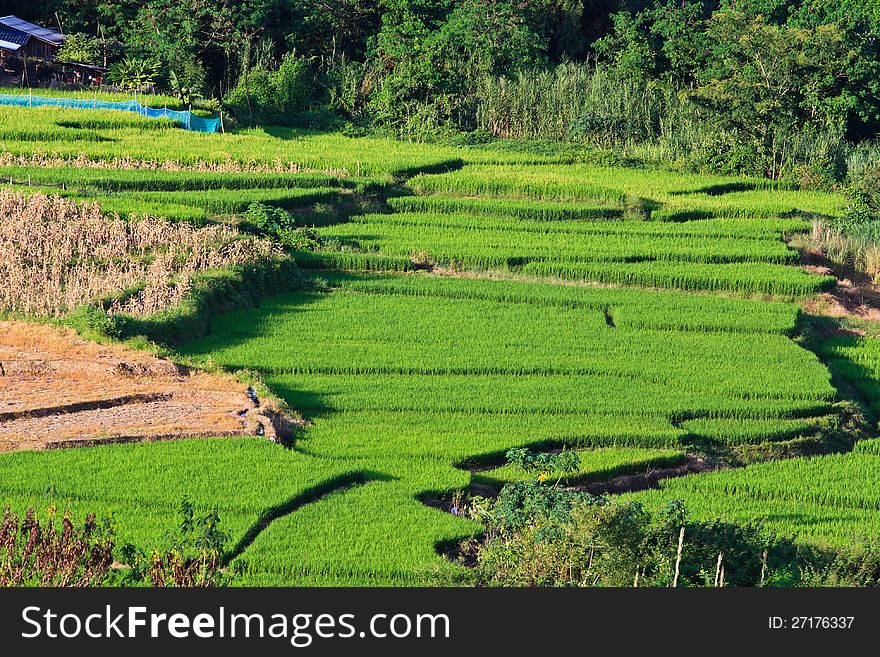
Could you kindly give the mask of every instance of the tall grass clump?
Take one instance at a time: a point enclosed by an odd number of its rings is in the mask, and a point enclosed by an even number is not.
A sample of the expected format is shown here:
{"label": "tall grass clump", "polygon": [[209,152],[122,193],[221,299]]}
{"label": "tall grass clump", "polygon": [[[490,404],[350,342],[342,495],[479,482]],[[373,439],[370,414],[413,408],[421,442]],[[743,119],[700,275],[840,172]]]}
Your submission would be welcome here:
{"label": "tall grass clump", "polygon": [[879,154],[876,146],[866,146],[854,152],[848,161],[849,170],[846,189],[847,203],[843,217],[833,221],[820,220],[814,221],[811,236],[811,246],[834,262],[846,266],[850,266],[867,274],[875,283],[880,281],[880,164],[870,158]]}
{"label": "tall grass clump", "polygon": [[674,91],[659,84],[622,75],[607,67],[569,63],[551,70],[539,69],[519,71],[514,78],[489,78],[483,83],[478,114],[478,126],[497,136],[508,138],[564,140],[573,139],[586,141],[597,148],[627,146],[664,139],[667,149],[678,151],[673,145],[692,143],[696,134],[702,130],[697,108],[680,99]]}
{"label": "tall grass clump", "polygon": [[597,149],[617,152],[632,160],[676,165],[697,171],[795,180],[809,187],[826,186],[842,179],[846,171],[846,159],[852,149],[840,132],[797,128],[777,130],[767,144],[756,143],[750,136],[731,128],[723,128],[708,110],[691,100],[692,90],[649,79],[630,76],[606,65],[590,63],[564,63],[552,69],[526,69],[509,78],[495,77],[484,79],[480,89],[476,126],[497,137],[518,139],[572,141]]}

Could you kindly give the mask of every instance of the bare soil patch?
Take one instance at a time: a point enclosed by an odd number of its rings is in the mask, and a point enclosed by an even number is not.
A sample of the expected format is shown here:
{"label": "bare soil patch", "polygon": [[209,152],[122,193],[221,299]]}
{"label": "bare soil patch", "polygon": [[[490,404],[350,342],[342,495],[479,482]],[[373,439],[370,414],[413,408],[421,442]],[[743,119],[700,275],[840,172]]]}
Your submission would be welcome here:
{"label": "bare soil patch", "polygon": [[152,355],[116,345],[100,345],[84,340],[71,330],[11,321],[0,321],[0,452],[27,449],[45,449],[68,446],[187,437],[250,435],[265,432],[268,437],[275,439],[274,422],[270,421],[247,392],[247,387],[231,376],[192,370]]}
{"label": "bare soil patch", "polygon": [[594,495],[625,494],[655,488],[662,480],[711,471],[718,468],[699,455],[687,454],[685,463],[679,466],[666,468],[648,468],[645,472],[621,476],[576,487],[574,489],[586,491]]}
{"label": "bare soil patch", "polygon": [[[802,253],[803,268],[812,273],[835,275],[838,280],[836,288],[832,291],[820,294],[804,302],[803,306],[806,311],[815,314],[872,322],[880,322],[880,288],[872,282],[869,276],[850,267],[845,267],[832,262],[819,253],[805,248]],[[860,333],[851,329],[847,332]]]}

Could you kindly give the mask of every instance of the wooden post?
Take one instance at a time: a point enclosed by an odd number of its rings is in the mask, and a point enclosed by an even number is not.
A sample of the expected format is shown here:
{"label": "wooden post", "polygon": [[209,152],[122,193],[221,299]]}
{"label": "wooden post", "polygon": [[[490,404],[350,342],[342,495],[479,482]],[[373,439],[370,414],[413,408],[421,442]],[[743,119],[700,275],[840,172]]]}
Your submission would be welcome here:
{"label": "wooden post", "polygon": [[637,589],[638,585],[640,572],[638,566],[635,573],[633,587]]}
{"label": "wooden post", "polygon": [[718,587],[721,580],[723,552],[719,552],[718,558],[716,566],[715,583],[715,587]]}
{"label": "wooden post", "polygon": [[221,110],[219,115],[220,121],[221,133],[225,135],[225,129],[222,110]]}
{"label": "wooden post", "polygon": [[765,549],[762,555],[762,565],[761,569],[759,587],[763,587],[765,582],[765,578],[767,570],[767,565],[768,553],[766,549]]}
{"label": "wooden post", "polygon": [[680,529],[678,545],[677,554],[675,565],[675,570],[673,583],[672,587],[677,587],[679,577],[680,569],[681,555],[682,557],[683,542],[685,530],[684,525]]}

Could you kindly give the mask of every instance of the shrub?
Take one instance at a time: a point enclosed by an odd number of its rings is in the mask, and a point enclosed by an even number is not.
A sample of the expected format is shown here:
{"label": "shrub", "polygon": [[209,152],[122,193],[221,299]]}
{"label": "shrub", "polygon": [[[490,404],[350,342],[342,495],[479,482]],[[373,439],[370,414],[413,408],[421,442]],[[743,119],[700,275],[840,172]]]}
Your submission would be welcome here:
{"label": "shrub", "polygon": [[310,227],[297,227],[293,216],[286,210],[261,203],[253,203],[249,207],[244,216],[250,226],[265,235],[273,237],[287,246],[300,251],[314,251],[320,249],[320,242],[317,230]]}
{"label": "shrub", "polygon": [[0,587],[76,587],[99,586],[105,583],[109,576],[112,563],[113,538],[111,528],[97,524],[94,514],[88,515],[79,527],[66,514],[58,524],[51,516],[47,522],[40,522],[33,508],[29,508],[22,518],[7,508],[4,513],[0,534]]}
{"label": "shrub", "polygon": [[129,544],[122,548],[123,559],[130,568],[129,579],[134,582],[147,582],[156,587],[207,587],[224,586],[228,581],[227,575],[221,570],[223,545],[227,537],[220,529],[220,519],[214,508],[202,515],[197,515],[190,500],[185,496],[179,507],[179,524],[176,531],[170,534],[171,547],[166,550],[154,550],[147,555]]}
{"label": "shrub", "polygon": [[284,125],[290,124],[296,117],[314,106],[317,87],[309,61],[292,53],[286,53],[277,69],[272,70],[262,67],[257,67],[242,76],[234,89],[227,94],[225,101],[240,120],[246,117],[259,121],[268,121]]}
{"label": "shrub", "polygon": [[139,90],[145,90],[151,87],[156,83],[162,65],[157,58],[135,59],[128,58],[113,66],[108,74],[108,78],[126,89]]}
{"label": "shrub", "polygon": [[876,164],[861,169],[855,176],[851,176],[846,192],[849,200],[847,211],[847,217],[853,221],[865,221],[880,218],[880,165]]}

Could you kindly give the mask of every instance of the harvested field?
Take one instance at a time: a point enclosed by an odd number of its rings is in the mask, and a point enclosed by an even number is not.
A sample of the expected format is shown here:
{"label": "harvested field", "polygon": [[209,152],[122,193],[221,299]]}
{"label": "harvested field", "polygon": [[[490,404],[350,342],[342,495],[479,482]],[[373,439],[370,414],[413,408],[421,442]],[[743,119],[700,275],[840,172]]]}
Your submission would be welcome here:
{"label": "harvested field", "polygon": [[[0,213],[5,219],[0,225],[0,278],[5,282],[0,291],[0,311],[56,317],[99,298],[114,297],[113,310],[136,315],[150,314],[175,305],[190,292],[194,275],[211,269],[260,263],[271,259],[278,252],[269,241],[239,235],[237,230],[224,226],[208,226],[201,228],[143,217],[136,221],[125,221],[116,216],[105,216],[98,205],[37,194],[30,195],[6,189],[0,192]],[[133,292],[123,299],[118,298],[127,290]]]}
{"label": "harvested field", "polygon": [[100,345],[85,341],[69,330],[20,322],[0,321],[0,451],[55,448],[83,444],[205,436],[253,435],[266,423],[247,394],[246,387],[230,376],[190,370],[163,359],[119,346]]}

